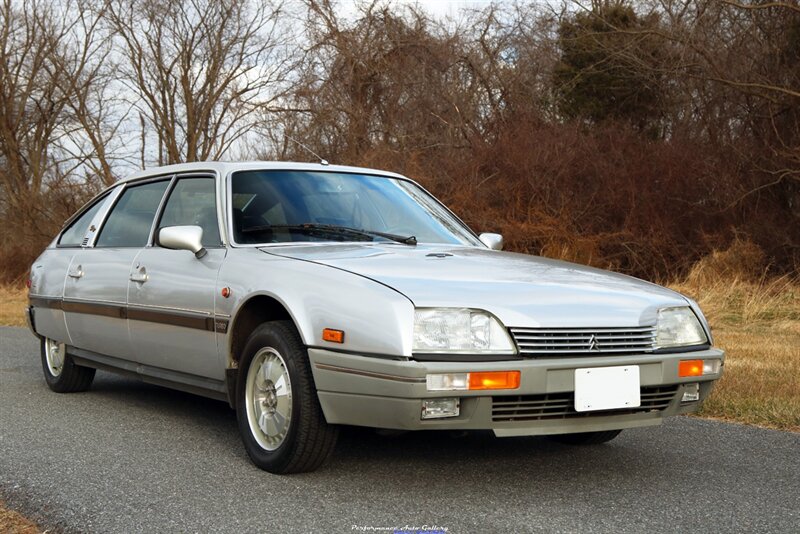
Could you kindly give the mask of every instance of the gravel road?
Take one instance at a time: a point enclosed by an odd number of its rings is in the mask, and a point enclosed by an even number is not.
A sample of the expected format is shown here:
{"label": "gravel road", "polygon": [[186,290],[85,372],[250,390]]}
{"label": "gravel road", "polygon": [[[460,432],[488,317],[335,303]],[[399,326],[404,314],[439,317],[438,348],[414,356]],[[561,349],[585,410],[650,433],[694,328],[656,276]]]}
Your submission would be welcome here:
{"label": "gravel road", "polygon": [[47,528],[72,532],[390,532],[399,527],[438,527],[451,532],[800,532],[800,435],[682,417],[673,418],[660,427],[629,430],[607,445],[575,449],[538,438],[496,438],[485,432],[460,437],[431,432],[385,437],[362,429],[346,429],[331,463],[314,473],[281,477],[260,471],[249,463],[237,434],[235,414],[224,404],[99,372],[90,392],[64,395],[49,392],[41,376],[38,342],[26,329],[0,327],[0,497]]}

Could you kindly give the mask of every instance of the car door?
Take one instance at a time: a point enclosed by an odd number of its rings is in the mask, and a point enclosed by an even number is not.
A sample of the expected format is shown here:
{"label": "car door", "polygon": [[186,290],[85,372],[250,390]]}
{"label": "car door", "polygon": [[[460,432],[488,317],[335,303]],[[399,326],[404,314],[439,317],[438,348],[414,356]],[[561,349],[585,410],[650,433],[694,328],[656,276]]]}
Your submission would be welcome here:
{"label": "car door", "polygon": [[68,221],[56,241],[55,246],[50,248],[32,265],[31,274],[30,302],[35,311],[35,320],[37,332],[52,339],[62,342],[70,343],[63,311],[63,296],[65,280],[75,254],[85,247],[94,236],[105,212],[115,196],[114,191],[108,191],[92,201]]}
{"label": "car door", "polygon": [[218,355],[215,329],[214,312],[217,277],[227,250],[221,243],[217,209],[217,190],[214,175],[186,175],[177,178],[167,197],[154,236],[162,228],[170,226],[196,225],[203,229],[202,243],[208,252],[199,259],[191,251],[166,249],[156,243],[145,248],[137,258],[128,288],[129,302],[128,316],[131,341],[137,361],[142,365],[220,380],[224,379],[224,367]]}
{"label": "car door", "polygon": [[71,345],[81,349],[128,360],[132,359],[127,322],[127,294],[132,265],[136,257],[147,243],[154,223],[154,218],[171,178],[166,177],[150,181],[126,184],[110,211],[101,228],[93,246],[79,250],[73,256],[65,281],[63,308]]}

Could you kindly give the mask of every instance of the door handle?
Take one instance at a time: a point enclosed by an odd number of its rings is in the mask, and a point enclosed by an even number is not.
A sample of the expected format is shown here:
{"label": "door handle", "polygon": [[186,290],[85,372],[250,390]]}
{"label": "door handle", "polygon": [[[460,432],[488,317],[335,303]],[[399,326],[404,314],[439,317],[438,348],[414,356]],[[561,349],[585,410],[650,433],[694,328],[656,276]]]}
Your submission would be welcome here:
{"label": "door handle", "polygon": [[143,284],[143,283],[147,282],[149,278],[147,274],[144,266],[137,269],[139,270],[133,272],[130,276],[130,280],[134,282]]}
{"label": "door handle", "polygon": [[68,271],[68,276],[77,279],[79,279],[84,276],[84,272],[81,265],[78,265],[77,267]]}

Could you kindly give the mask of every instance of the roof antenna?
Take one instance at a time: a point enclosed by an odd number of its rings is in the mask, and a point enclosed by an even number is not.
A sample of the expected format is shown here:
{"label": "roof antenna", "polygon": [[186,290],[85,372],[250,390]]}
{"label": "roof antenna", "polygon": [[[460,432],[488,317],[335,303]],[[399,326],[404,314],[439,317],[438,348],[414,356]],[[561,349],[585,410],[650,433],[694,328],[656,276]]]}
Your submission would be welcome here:
{"label": "roof antenna", "polygon": [[295,143],[316,157],[321,165],[325,166],[330,165],[328,161],[320,156],[303,143],[291,137],[292,136],[284,135],[287,139]]}

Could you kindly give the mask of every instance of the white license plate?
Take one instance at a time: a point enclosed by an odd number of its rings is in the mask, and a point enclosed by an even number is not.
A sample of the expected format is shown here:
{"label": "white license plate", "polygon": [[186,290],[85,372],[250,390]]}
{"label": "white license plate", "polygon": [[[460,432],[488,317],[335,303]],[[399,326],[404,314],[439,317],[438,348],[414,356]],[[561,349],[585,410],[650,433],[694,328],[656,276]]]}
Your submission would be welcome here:
{"label": "white license plate", "polygon": [[575,370],[575,410],[579,412],[640,407],[640,371],[638,365],[627,366],[606,367],[598,368],[584,368]]}

